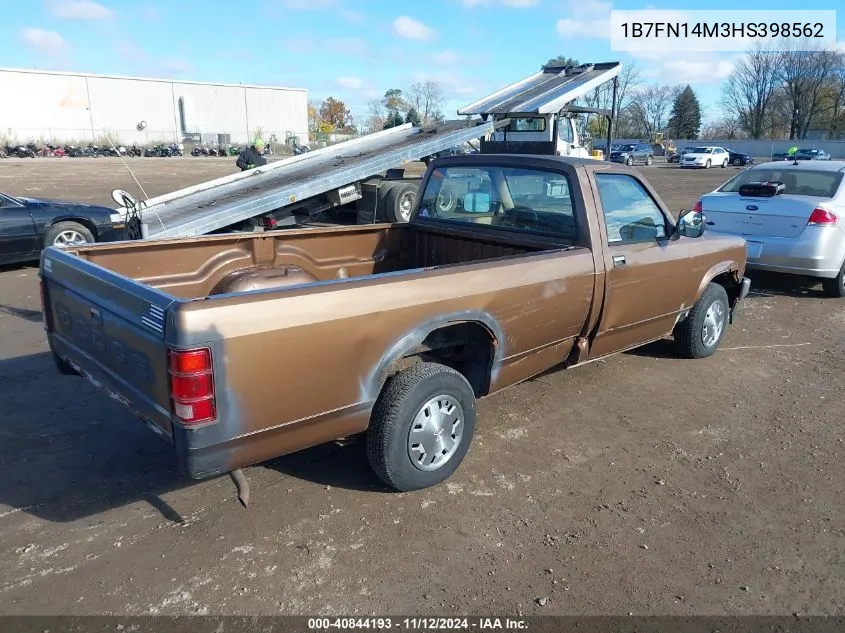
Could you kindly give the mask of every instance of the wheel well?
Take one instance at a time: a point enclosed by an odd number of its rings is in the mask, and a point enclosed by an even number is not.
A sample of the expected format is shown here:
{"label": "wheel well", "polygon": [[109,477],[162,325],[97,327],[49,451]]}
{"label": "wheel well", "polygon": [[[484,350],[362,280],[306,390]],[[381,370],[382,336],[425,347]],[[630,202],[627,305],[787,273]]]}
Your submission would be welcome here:
{"label": "wheel well", "polygon": [[732,305],[739,296],[740,288],[740,283],[737,277],[736,271],[727,271],[715,276],[710,282],[723,286],[728,296],[730,305]]}
{"label": "wheel well", "polygon": [[494,340],[488,329],[479,323],[473,322],[465,322],[442,327],[431,332],[420,345],[393,364],[389,375],[395,374],[417,362],[436,362],[450,367],[461,373],[471,385],[477,398],[489,393],[491,372],[494,355]]}
{"label": "wheel well", "polygon": [[56,220],[46,227],[45,236],[46,238],[46,232],[58,224],[65,222],[72,222],[80,224],[89,230],[92,234],[96,242],[98,236],[95,225],[88,220],[83,218],[65,217]]}

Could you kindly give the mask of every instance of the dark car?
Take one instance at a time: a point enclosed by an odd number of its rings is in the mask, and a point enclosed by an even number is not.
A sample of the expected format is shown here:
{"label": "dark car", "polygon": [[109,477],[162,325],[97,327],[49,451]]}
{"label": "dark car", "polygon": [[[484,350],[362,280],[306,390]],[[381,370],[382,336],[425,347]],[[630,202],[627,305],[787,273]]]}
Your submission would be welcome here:
{"label": "dark car", "polygon": [[676,151],[672,153],[667,156],[667,163],[679,163],[682,156],[692,151],[693,148],[687,147]]}
{"label": "dark car", "polygon": [[729,164],[736,166],[744,166],[748,164],[754,164],[754,159],[750,154],[728,150],[729,152]]}
{"label": "dark car", "polygon": [[108,207],[71,202],[15,197],[0,192],[0,264],[4,264],[37,260],[43,248],[52,245],[59,246],[98,242],[125,240],[125,223],[123,215]]}
{"label": "dark car", "polygon": [[637,144],[623,144],[613,147],[610,154],[610,159],[612,162],[623,163],[630,166],[638,162],[648,165],[652,164],[654,155],[652,146],[645,143]]}
{"label": "dark car", "polygon": [[830,154],[820,149],[810,149],[800,148],[795,155],[796,160],[831,160]]}

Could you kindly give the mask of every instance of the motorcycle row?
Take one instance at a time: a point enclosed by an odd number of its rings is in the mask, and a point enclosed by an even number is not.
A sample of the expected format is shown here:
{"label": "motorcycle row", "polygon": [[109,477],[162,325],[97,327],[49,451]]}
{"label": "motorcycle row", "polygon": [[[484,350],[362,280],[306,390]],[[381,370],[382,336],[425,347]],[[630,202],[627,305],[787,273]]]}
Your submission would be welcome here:
{"label": "motorcycle row", "polygon": [[[34,141],[25,144],[15,145],[6,144],[0,147],[0,158],[72,157],[116,157],[120,156],[155,157],[163,157],[184,156],[184,150],[182,146],[176,143],[168,144],[157,144],[151,147],[133,145],[128,147],[90,144],[83,146],[45,144],[39,147]],[[195,146],[189,153],[193,156],[230,157],[238,156],[244,148],[235,146],[226,146],[220,145],[216,147]],[[270,150],[268,146],[263,153],[269,154]]]}

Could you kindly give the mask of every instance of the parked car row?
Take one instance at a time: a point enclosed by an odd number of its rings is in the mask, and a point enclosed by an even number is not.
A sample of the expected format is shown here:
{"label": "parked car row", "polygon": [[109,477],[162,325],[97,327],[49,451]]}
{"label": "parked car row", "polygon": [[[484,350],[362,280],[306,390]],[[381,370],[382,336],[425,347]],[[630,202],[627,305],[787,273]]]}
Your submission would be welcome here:
{"label": "parked car row", "polygon": [[772,160],[776,161],[799,160],[831,160],[830,154],[821,149],[807,148],[797,148],[795,151],[774,153],[772,156]]}

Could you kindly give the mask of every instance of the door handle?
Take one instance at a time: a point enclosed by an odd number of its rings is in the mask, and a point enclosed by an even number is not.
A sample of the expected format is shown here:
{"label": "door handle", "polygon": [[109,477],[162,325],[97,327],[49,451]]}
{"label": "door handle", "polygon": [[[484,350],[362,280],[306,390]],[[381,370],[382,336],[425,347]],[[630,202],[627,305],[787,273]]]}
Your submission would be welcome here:
{"label": "door handle", "polygon": [[626,257],[623,255],[614,255],[613,258],[613,263],[615,267],[622,267],[626,265]]}

